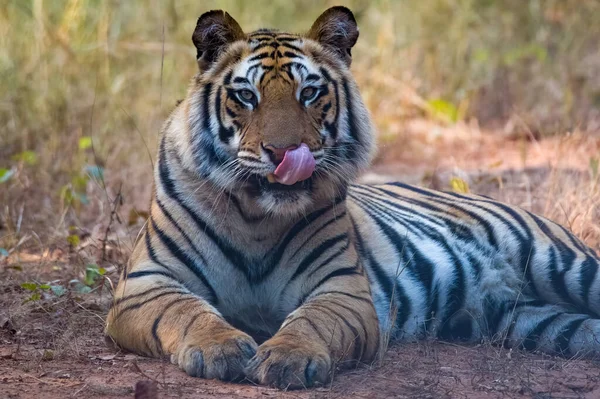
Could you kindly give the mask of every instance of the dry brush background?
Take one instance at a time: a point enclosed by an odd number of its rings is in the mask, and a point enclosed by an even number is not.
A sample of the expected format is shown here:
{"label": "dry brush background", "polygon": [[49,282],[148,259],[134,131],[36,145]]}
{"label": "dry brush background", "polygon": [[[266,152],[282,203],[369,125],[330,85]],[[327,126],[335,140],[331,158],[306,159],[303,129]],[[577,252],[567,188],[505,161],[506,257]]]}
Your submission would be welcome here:
{"label": "dry brush background", "polygon": [[[600,252],[600,23],[600,3],[596,0],[409,0],[293,1],[282,0],[232,1],[3,0],[0,9],[0,369],[9,373],[4,382],[10,394],[28,396],[27,390],[56,393],[57,398],[67,394],[116,396],[128,395],[135,378],[158,377],[139,368],[138,362],[160,371],[159,363],[112,356],[101,342],[102,321],[112,288],[146,214],[152,185],[152,168],[161,122],[185,92],[188,80],[197,70],[191,36],[197,16],[208,9],[225,8],[247,31],[266,26],[303,32],[327,6],[343,3],[355,11],[361,32],[352,67],[379,131],[380,153],[364,181],[401,180],[440,189],[478,192],[524,207],[561,222]],[[385,381],[399,395],[431,397],[558,394],[576,397],[598,394],[598,367],[590,364],[535,357],[511,358],[489,347],[476,351],[424,345],[393,352],[386,367],[348,376],[338,385],[308,395],[346,394],[353,385],[382,389]],[[163,380],[164,394],[187,393],[251,394],[226,386],[197,385],[169,369],[174,381]],[[449,365],[459,371],[447,379],[438,370]],[[123,377],[114,369],[123,366],[130,372]],[[466,361],[485,365],[458,366]]]}

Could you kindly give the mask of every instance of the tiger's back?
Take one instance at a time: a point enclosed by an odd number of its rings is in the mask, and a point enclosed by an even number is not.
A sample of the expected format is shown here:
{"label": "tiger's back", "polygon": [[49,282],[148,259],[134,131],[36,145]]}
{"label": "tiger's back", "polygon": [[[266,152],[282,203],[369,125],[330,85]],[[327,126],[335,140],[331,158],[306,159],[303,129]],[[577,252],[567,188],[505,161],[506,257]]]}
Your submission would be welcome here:
{"label": "tiger's back", "polygon": [[[582,341],[593,342],[600,332],[600,279],[598,273],[598,255],[560,225],[520,209],[480,196],[446,193],[396,183],[382,186],[354,186],[350,192],[351,210],[362,256],[370,276],[374,300],[383,329],[395,330],[397,336],[408,338],[433,333],[443,338],[478,341],[484,338],[503,341],[507,346],[524,345],[529,349],[538,349],[568,355],[580,355],[587,350]],[[587,351],[596,354],[598,349],[593,344]],[[514,324],[520,315],[524,315],[520,324]]]}

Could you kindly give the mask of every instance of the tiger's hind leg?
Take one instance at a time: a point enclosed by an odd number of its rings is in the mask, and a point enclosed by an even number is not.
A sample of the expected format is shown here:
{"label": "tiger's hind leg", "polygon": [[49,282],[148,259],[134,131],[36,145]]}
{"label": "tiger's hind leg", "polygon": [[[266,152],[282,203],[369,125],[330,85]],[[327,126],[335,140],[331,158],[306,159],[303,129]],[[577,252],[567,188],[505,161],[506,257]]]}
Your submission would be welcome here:
{"label": "tiger's hind leg", "polygon": [[[436,330],[438,337],[447,340],[460,340],[470,342],[478,342],[484,339],[503,346],[566,356],[580,356],[589,357],[600,356],[600,288],[597,274],[598,266],[595,255],[588,252],[581,256],[579,261],[573,261],[570,268],[560,275],[557,271],[549,278],[543,279],[540,265],[544,265],[544,252],[540,251],[531,261],[532,275],[535,279],[536,289],[532,289],[532,280],[527,278],[527,274],[516,270],[501,258],[490,253],[484,258],[489,260],[481,269],[471,284],[473,288],[466,297],[465,306],[442,322]],[[556,270],[558,265],[549,265],[546,271],[552,267]],[[589,275],[587,279],[580,277]],[[558,284],[562,280],[565,284]]]}
{"label": "tiger's hind leg", "polygon": [[528,214],[536,224],[532,231],[537,240],[529,254],[529,259],[522,271],[526,287],[525,291],[527,300],[521,300],[503,308],[504,313],[500,328],[505,330],[505,344],[512,347],[517,346],[530,350],[537,350],[569,356],[600,356],[600,259],[596,254],[569,231],[555,223],[537,216]]}
{"label": "tiger's hind leg", "polygon": [[517,302],[507,302],[497,307],[495,312],[487,315],[487,328],[492,338],[492,342],[499,343],[508,348],[518,348],[530,351],[536,351],[568,357],[595,357],[600,356],[600,319],[594,318],[587,314],[576,313],[563,306],[548,304],[539,300],[524,300]]}

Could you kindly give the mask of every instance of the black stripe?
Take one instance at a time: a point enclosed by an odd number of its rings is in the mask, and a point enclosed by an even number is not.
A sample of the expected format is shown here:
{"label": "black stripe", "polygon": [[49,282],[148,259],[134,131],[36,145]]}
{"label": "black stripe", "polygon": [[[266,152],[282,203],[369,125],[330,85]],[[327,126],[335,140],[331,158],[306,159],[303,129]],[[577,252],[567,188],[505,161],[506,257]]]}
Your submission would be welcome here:
{"label": "black stripe", "polygon": [[269,263],[274,267],[278,265],[290,242],[297,236],[307,227],[320,217],[333,209],[344,201],[346,197],[343,195],[336,198],[333,204],[329,205],[311,213],[299,221],[291,228],[282,241],[278,243],[275,247],[273,247],[265,257],[265,259],[269,259]]}
{"label": "black stripe", "polygon": [[[376,216],[370,210],[363,208],[368,213],[384,235],[388,238],[389,243],[396,249],[396,255],[401,259],[408,249],[410,250],[413,261],[406,265],[410,269],[416,278],[420,281],[430,297],[433,287],[434,274],[435,266],[431,263],[429,259],[420,252],[416,248],[411,242],[404,237],[400,236],[396,230]],[[413,265],[418,265],[415,267],[411,266]]]}
{"label": "black stripe", "polygon": [[289,43],[290,42],[280,39],[282,38],[277,38],[278,41],[283,41],[286,43],[281,43],[281,46],[298,52],[303,55],[304,55],[304,50],[303,50],[299,47]]}
{"label": "black stripe", "polygon": [[159,324],[163,317],[166,312],[173,306],[181,303],[187,301],[197,299],[195,298],[179,298],[169,303],[162,309],[162,313],[157,317],[153,323],[152,330],[151,329],[152,336],[156,344],[157,348],[156,353],[163,354],[163,349],[162,344],[157,331]]}
{"label": "black stripe", "polygon": [[175,189],[174,184],[169,175],[169,171],[164,158],[165,154],[161,150],[160,159],[160,181],[167,195],[186,211],[195,223],[199,231],[203,232],[220,250],[222,253],[236,269],[242,271],[247,278],[252,279],[253,276],[249,274],[252,270],[249,271],[245,266],[249,263],[245,256],[239,251],[227,243],[196,213],[185,204],[181,199],[178,192]]}
{"label": "black stripe", "polygon": [[[479,258],[479,256],[475,256],[471,253],[466,252],[465,255],[467,257],[469,264],[473,269],[474,276],[473,274],[474,280],[478,283],[479,283],[481,279],[483,267]],[[477,248],[477,255],[478,255],[486,252],[481,248]]]}
{"label": "black stripe", "polygon": [[[437,224],[436,219],[445,223],[451,230],[455,234],[459,237],[467,241],[475,241],[476,237],[469,228],[463,224],[458,223],[447,217],[442,216],[448,214],[448,211],[423,201],[403,196],[382,187],[372,186],[359,186],[360,188],[377,190],[394,198],[406,203],[411,203],[432,211],[441,213],[434,218],[420,213],[419,217],[424,218],[432,223]],[[487,238],[487,242],[498,250],[498,243],[494,234],[492,224],[479,215],[464,208],[458,206],[455,204],[445,204],[462,212],[478,222],[485,230]],[[396,203],[380,199],[390,205],[402,210],[410,214],[415,211]]]}
{"label": "black stripe", "polygon": [[127,274],[125,278],[128,279],[132,279],[142,277],[160,275],[165,277],[170,278],[175,280],[175,277],[171,274],[163,271],[153,270],[144,270],[142,271],[138,271]]}
{"label": "black stripe", "polygon": [[557,336],[555,342],[555,351],[559,354],[564,356],[570,354],[569,345],[570,341],[581,325],[588,318],[579,318],[581,319],[574,320],[568,323],[560,332]]}
{"label": "black stripe", "polygon": [[313,286],[311,290],[300,299],[298,306],[306,301],[309,296],[324,284],[328,281],[334,278],[345,276],[359,275],[361,274],[356,264],[356,266],[337,269],[329,273]]}
{"label": "black stripe", "polygon": [[234,83],[243,83],[250,84],[250,82],[247,78],[241,77],[235,77],[233,80]]}
{"label": "black stripe", "polygon": [[294,323],[294,322],[303,320],[306,321],[317,334],[320,339],[327,345],[329,346],[330,345],[330,341],[326,340],[323,336],[318,327],[313,321],[306,317],[302,316],[297,316],[292,319],[292,320],[288,322],[282,330],[284,330]]}
{"label": "black stripe", "polygon": [[349,247],[350,243],[348,239],[344,245],[337,251],[324,260],[316,267],[306,276],[306,279],[309,279],[323,267],[329,264],[335,259],[345,253]]}
{"label": "black stripe", "polygon": [[[201,102],[202,111],[201,126],[197,126],[197,122],[193,121],[191,127],[190,146],[193,150],[194,160],[204,175],[208,175],[209,171],[213,168],[228,161],[227,155],[222,150],[218,149],[214,146],[214,141],[210,125],[210,98],[212,87],[212,83],[207,83],[204,87],[202,94],[202,104]],[[165,153],[165,142],[166,136],[163,136],[160,145],[159,155]],[[177,160],[177,154],[171,155]]]}
{"label": "black stripe", "polygon": [[349,160],[358,159],[358,147],[361,142],[360,137],[360,130],[354,113],[353,100],[347,79],[343,78],[342,81],[342,87],[343,87],[346,105],[347,120],[347,124],[352,141],[344,148],[345,158]]}
{"label": "black stripe", "polygon": [[212,83],[207,83],[204,88],[202,96],[203,102],[202,104],[203,108],[203,126],[205,131],[210,131],[210,96],[212,88]]}
{"label": "black stripe", "polygon": [[[490,200],[473,196],[471,197],[449,192],[443,194],[464,200],[467,205],[480,209],[487,213],[491,214],[511,232],[518,243],[519,249],[516,251],[519,257],[518,266],[524,271],[528,286],[533,296],[539,296],[535,283],[532,270],[529,263],[534,257],[536,252],[534,237],[528,225],[518,213],[509,206]],[[400,187],[443,202],[452,201],[441,193],[437,193],[430,190],[422,189],[399,182],[389,183],[389,185]],[[510,221],[493,210],[479,204],[480,203],[488,204],[501,209],[512,217],[523,230],[525,233],[525,237]]]}
{"label": "black stripe", "polygon": [[[289,49],[293,50],[303,55],[304,55],[304,51],[300,48],[294,45],[287,43],[283,43],[282,46]],[[278,40],[282,40],[280,39],[278,38]]]}
{"label": "black stripe", "polygon": [[[419,218],[441,228],[447,227],[443,224],[444,218],[440,216],[439,220],[430,216],[422,214],[415,215],[415,210],[395,203],[382,197],[380,193],[374,195],[370,195],[361,192],[359,197],[350,193],[351,198],[358,202],[366,206],[361,206],[375,213],[380,217],[389,221],[398,223],[404,228],[420,237],[427,231],[431,233],[436,230],[422,222],[415,220]],[[406,219],[398,212],[390,211],[390,207],[397,211],[403,212],[408,216]],[[473,241],[467,238],[466,241]]]}
{"label": "black stripe", "polygon": [[263,84],[263,82],[267,75],[268,71],[264,71],[264,67],[263,69],[263,73],[260,78],[259,81],[259,86],[262,86]]}
{"label": "black stripe", "polygon": [[482,300],[483,306],[483,311],[485,319],[487,326],[487,330],[490,337],[492,337],[499,332],[498,329],[503,318],[507,313],[507,303],[499,300],[493,295],[487,295],[484,296]]}
{"label": "black stripe", "polygon": [[595,316],[600,318],[600,313],[599,315],[598,310],[594,310],[589,307],[589,297],[590,289],[595,280],[598,270],[599,265],[590,256],[586,256],[586,259],[582,263],[580,267],[580,271],[579,280],[581,287],[581,294],[580,294],[583,299],[588,311],[596,315]]}
{"label": "black stripe", "polygon": [[[566,245],[563,241],[556,237],[544,221],[539,217],[528,212],[529,215],[534,221],[546,237],[552,242],[552,246],[550,247],[551,257],[551,261],[548,266],[550,270],[550,278],[553,287],[558,295],[564,300],[569,303],[579,302],[572,298],[566,284],[565,278],[565,274],[570,271],[576,259],[577,255],[573,249]],[[556,258],[556,252],[558,252],[563,267],[559,271],[559,265]]]}
{"label": "black stripe", "polygon": [[336,139],[338,135],[338,123],[340,111],[340,107],[339,92],[338,85],[336,81],[332,79],[331,75],[328,73],[326,69],[321,67],[320,71],[323,76],[328,83],[331,83],[334,89],[334,93],[336,108],[333,121],[331,124],[327,122],[324,123],[325,128],[327,129],[333,139]]}
{"label": "black stripe", "polygon": [[263,52],[263,53],[256,55],[248,59],[249,62],[260,60],[267,58],[273,58],[275,52]]}
{"label": "black stripe", "polygon": [[536,327],[529,332],[521,344],[521,348],[526,350],[531,351],[535,350],[538,346],[539,342],[541,336],[551,323],[555,320],[562,314],[557,313],[550,316],[538,323]]}
{"label": "black stripe", "polygon": [[[284,51],[282,55],[282,57],[293,58],[302,58],[302,56],[289,51]],[[281,54],[278,50],[278,55]]]}
{"label": "black stripe", "polygon": [[[444,194],[450,195],[456,193],[437,193],[430,190],[423,189],[397,182],[393,183],[389,183],[388,185],[402,188],[419,194],[425,197],[432,198],[434,200],[459,209],[480,222],[486,223],[484,218],[480,217],[475,213],[469,211],[465,208],[460,206],[455,199],[441,195]],[[481,200],[476,197],[459,196],[464,199],[463,204],[479,209],[497,218],[500,223],[511,232],[518,236],[520,242],[525,239],[519,230],[515,228],[514,224],[494,210],[490,209],[476,203],[481,201],[493,204],[496,202],[492,201],[487,201]],[[487,223],[490,227],[488,231],[493,231],[492,224],[488,222]],[[527,226],[523,220],[521,219],[525,226],[526,234],[528,230]],[[401,199],[408,198],[403,196],[399,196]],[[495,242],[493,239],[491,242]]]}
{"label": "black stripe", "polygon": [[365,259],[373,272],[377,281],[383,292],[385,303],[390,307],[388,313],[391,316],[395,316],[391,314],[393,301],[397,302],[396,325],[400,330],[408,320],[412,310],[412,304],[403,287],[397,279],[394,281],[388,277],[383,268],[375,258],[370,250],[365,244],[363,239],[353,218],[351,216],[351,220],[356,240],[356,247],[361,259]]}
{"label": "black stripe", "polygon": [[[354,348],[353,353],[351,358],[356,360],[360,360],[363,352],[364,344],[360,338],[360,334],[356,328],[338,312],[328,307],[323,304],[311,304],[311,307],[315,308],[323,312],[324,308],[326,310],[324,313],[328,312],[345,324],[355,337],[353,338],[354,344]],[[334,326],[336,325],[335,320],[334,320]],[[333,304],[338,305],[337,302]],[[366,330],[365,332],[365,338],[366,336]],[[345,340],[341,340],[342,343]]]}
{"label": "black stripe", "polygon": [[360,340],[361,345],[360,356],[354,356],[353,359],[362,359],[364,352],[368,335],[367,329],[364,323],[364,320],[360,313],[354,309],[348,306],[344,303],[341,303],[337,301],[333,300],[331,303],[346,310],[348,312],[352,314],[356,320],[360,325],[364,333],[364,339],[360,339],[360,335],[356,338]]}
{"label": "black stripe", "polygon": [[[226,113],[232,118],[236,118],[238,115],[228,106],[226,106]],[[234,121],[232,122],[235,124],[240,122]],[[241,125],[239,125],[238,127],[239,129]]]}
{"label": "black stripe", "polygon": [[309,266],[310,266],[318,259],[328,250],[333,247],[337,244],[347,239],[348,235],[345,233],[335,236],[324,241],[318,246],[311,251],[303,260],[299,265],[294,273],[291,278],[291,281],[293,281],[303,273],[304,273]]}
{"label": "black stripe", "polygon": [[189,333],[190,329],[199,317],[204,315],[209,314],[215,317],[224,321],[224,320],[219,314],[215,313],[212,311],[201,311],[193,316],[186,326],[184,330],[182,339],[184,339]]}
{"label": "black stripe", "polygon": [[[157,198],[155,198],[155,201],[164,215],[166,216],[169,221],[177,230],[182,236],[188,245],[201,260],[202,264],[206,265],[207,261],[203,254],[198,250],[193,242],[186,232],[182,229],[161,201]],[[151,218],[153,226],[155,221]]]}
{"label": "black stripe", "polygon": [[538,308],[545,307],[549,305],[548,302],[541,299],[530,299],[528,300],[520,301],[513,305],[514,309],[519,309],[525,307],[531,307]]}
{"label": "black stripe", "polygon": [[260,160],[250,156],[242,155],[238,155],[238,159],[246,161],[251,163],[258,164],[262,165],[262,162]]}
{"label": "black stripe", "polygon": [[[125,313],[133,310],[138,309],[147,304],[155,300],[168,295],[180,295],[189,296],[194,295],[187,291],[181,290],[179,291],[175,291],[163,292],[156,295],[152,297],[135,304],[129,305],[119,311],[113,322],[115,322],[119,318]],[[198,297],[193,296],[196,298]]]}
{"label": "black stripe", "polygon": [[555,227],[556,226],[562,230],[564,234],[568,237],[573,246],[574,246],[580,251],[585,254],[591,255],[597,258],[594,252],[588,247],[583,244],[573,233],[569,231],[563,226],[555,223]]}
{"label": "black stripe", "polygon": [[232,77],[233,73],[232,69],[231,71],[228,72],[223,81],[224,86],[225,85],[229,85],[231,82]]}
{"label": "black stripe", "polygon": [[549,260],[548,264],[549,272],[549,279],[554,290],[554,293],[558,295],[562,300],[566,302],[574,305],[576,302],[571,297],[567,288],[565,278],[565,274],[569,269],[558,270],[558,264],[556,252],[558,252],[554,246],[549,246]]}
{"label": "black stripe", "polygon": [[384,206],[365,196],[361,198],[350,193],[349,196],[364,212],[373,217],[376,216],[381,220],[391,224],[397,223],[401,226],[408,232],[412,233],[416,239],[423,239],[423,230],[428,228],[425,224],[413,221],[409,222],[404,220],[397,212],[390,212],[390,209]]}
{"label": "black stripe", "polygon": [[117,299],[113,302],[111,306],[113,307],[118,305],[125,301],[126,301],[150,294],[150,293],[164,289],[171,289],[169,288],[181,289],[182,287],[178,285],[163,285],[161,286],[156,286],[148,289],[142,292],[135,294],[128,295]]}
{"label": "black stripe", "polygon": [[[151,242],[149,229],[148,228],[148,224],[146,224],[145,240],[145,244],[147,252],[152,262],[162,267],[167,270],[169,270],[167,266],[158,259],[155,252]],[[177,277],[168,272],[162,273],[155,272],[151,271],[142,271],[138,272],[134,272],[134,277],[142,277],[146,275],[152,274],[154,275],[159,274],[173,279],[176,281],[180,282]]]}
{"label": "black stripe", "polygon": [[203,314],[208,313],[208,311],[206,311],[197,314],[193,316],[187,324],[185,328],[183,333],[182,340],[184,340],[187,336],[189,332],[190,329],[195,322],[198,318],[199,316]]}
{"label": "black stripe", "polygon": [[221,113],[222,89],[222,87],[218,87],[217,94],[215,100],[215,112],[217,120],[219,127],[219,137],[222,142],[227,144],[234,135],[236,133],[232,127],[227,128],[223,123]]}
{"label": "black stripe", "polygon": [[202,271],[202,265],[200,265],[193,259],[181,248],[163,231],[157,225],[152,217],[150,219],[153,228],[161,242],[169,251],[181,263],[193,272],[195,276],[199,278],[203,285],[208,289],[210,297],[206,299],[211,303],[216,304],[218,303],[218,298],[214,289],[211,285]]}
{"label": "black stripe", "polygon": [[[258,71],[258,68],[260,68],[262,64],[260,62],[249,67],[246,72],[246,75],[245,75],[248,82],[249,82],[250,78],[249,77],[250,75],[253,71],[256,72]],[[253,76],[252,81],[254,81],[255,77],[256,76]],[[249,84],[251,84],[250,82]]]}
{"label": "black stripe", "polygon": [[277,36],[276,39],[277,41],[284,42],[287,44],[284,45],[289,46],[287,43],[288,42],[298,41],[302,40],[298,37],[294,37],[294,36],[287,37]]}
{"label": "black stripe", "polygon": [[346,214],[346,210],[343,211],[343,212],[339,214],[335,214],[333,218],[330,219],[313,232],[309,238],[290,256],[290,259],[294,258],[298,253],[310,243],[313,238],[318,237],[316,236],[326,228],[336,221],[343,218]]}
{"label": "black stripe", "polygon": [[229,200],[233,203],[236,208],[238,213],[241,217],[245,223],[252,224],[264,221],[264,216],[252,216],[245,213],[236,195],[231,192],[227,192]]}
{"label": "black stripe", "polygon": [[368,299],[367,297],[363,297],[349,293],[340,291],[332,290],[334,291],[328,291],[320,292],[316,294],[311,297],[311,300],[320,296],[327,295],[327,294],[334,295],[340,295],[354,299],[363,302],[372,304],[372,299],[371,301],[370,294],[366,291],[363,292],[369,295]]}
{"label": "black stripe", "polygon": [[[428,301],[428,306],[424,316],[426,317],[424,326],[425,330],[428,330],[433,319],[440,312],[439,289],[434,289],[434,277],[435,265],[423,254],[416,247],[412,242],[402,237],[387,223],[377,216],[368,208],[363,208],[387,238],[390,244],[395,248],[400,264],[405,263],[405,266],[412,278],[421,283],[426,292],[425,296]],[[454,308],[459,302],[453,301],[449,301],[445,309],[449,311],[448,305]],[[391,213],[388,217],[395,217]],[[461,295],[458,299],[465,299]],[[453,256],[451,252],[449,256]]]}
{"label": "black stripe", "polygon": [[259,40],[264,40],[265,42],[259,44],[252,49],[253,52],[255,52],[266,47],[278,48],[279,47],[279,43],[272,41],[272,38],[265,38],[263,39],[256,39]]}

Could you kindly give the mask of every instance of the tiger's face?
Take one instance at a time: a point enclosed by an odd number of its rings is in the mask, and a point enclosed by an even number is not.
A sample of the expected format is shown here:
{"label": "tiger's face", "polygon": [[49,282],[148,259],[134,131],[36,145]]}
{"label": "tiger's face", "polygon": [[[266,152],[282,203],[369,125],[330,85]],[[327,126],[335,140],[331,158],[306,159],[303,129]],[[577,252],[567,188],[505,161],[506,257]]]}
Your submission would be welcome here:
{"label": "tiger's face", "polygon": [[373,136],[369,115],[363,104],[350,71],[351,49],[359,35],[352,12],[343,7],[333,7],[319,17],[305,37],[267,29],[245,34],[235,20],[222,11],[212,11],[200,16],[193,36],[200,72],[193,81],[188,97],[192,152],[199,173],[220,188],[241,196],[257,205],[265,213],[276,215],[297,215],[319,202],[335,199],[371,160]]}

